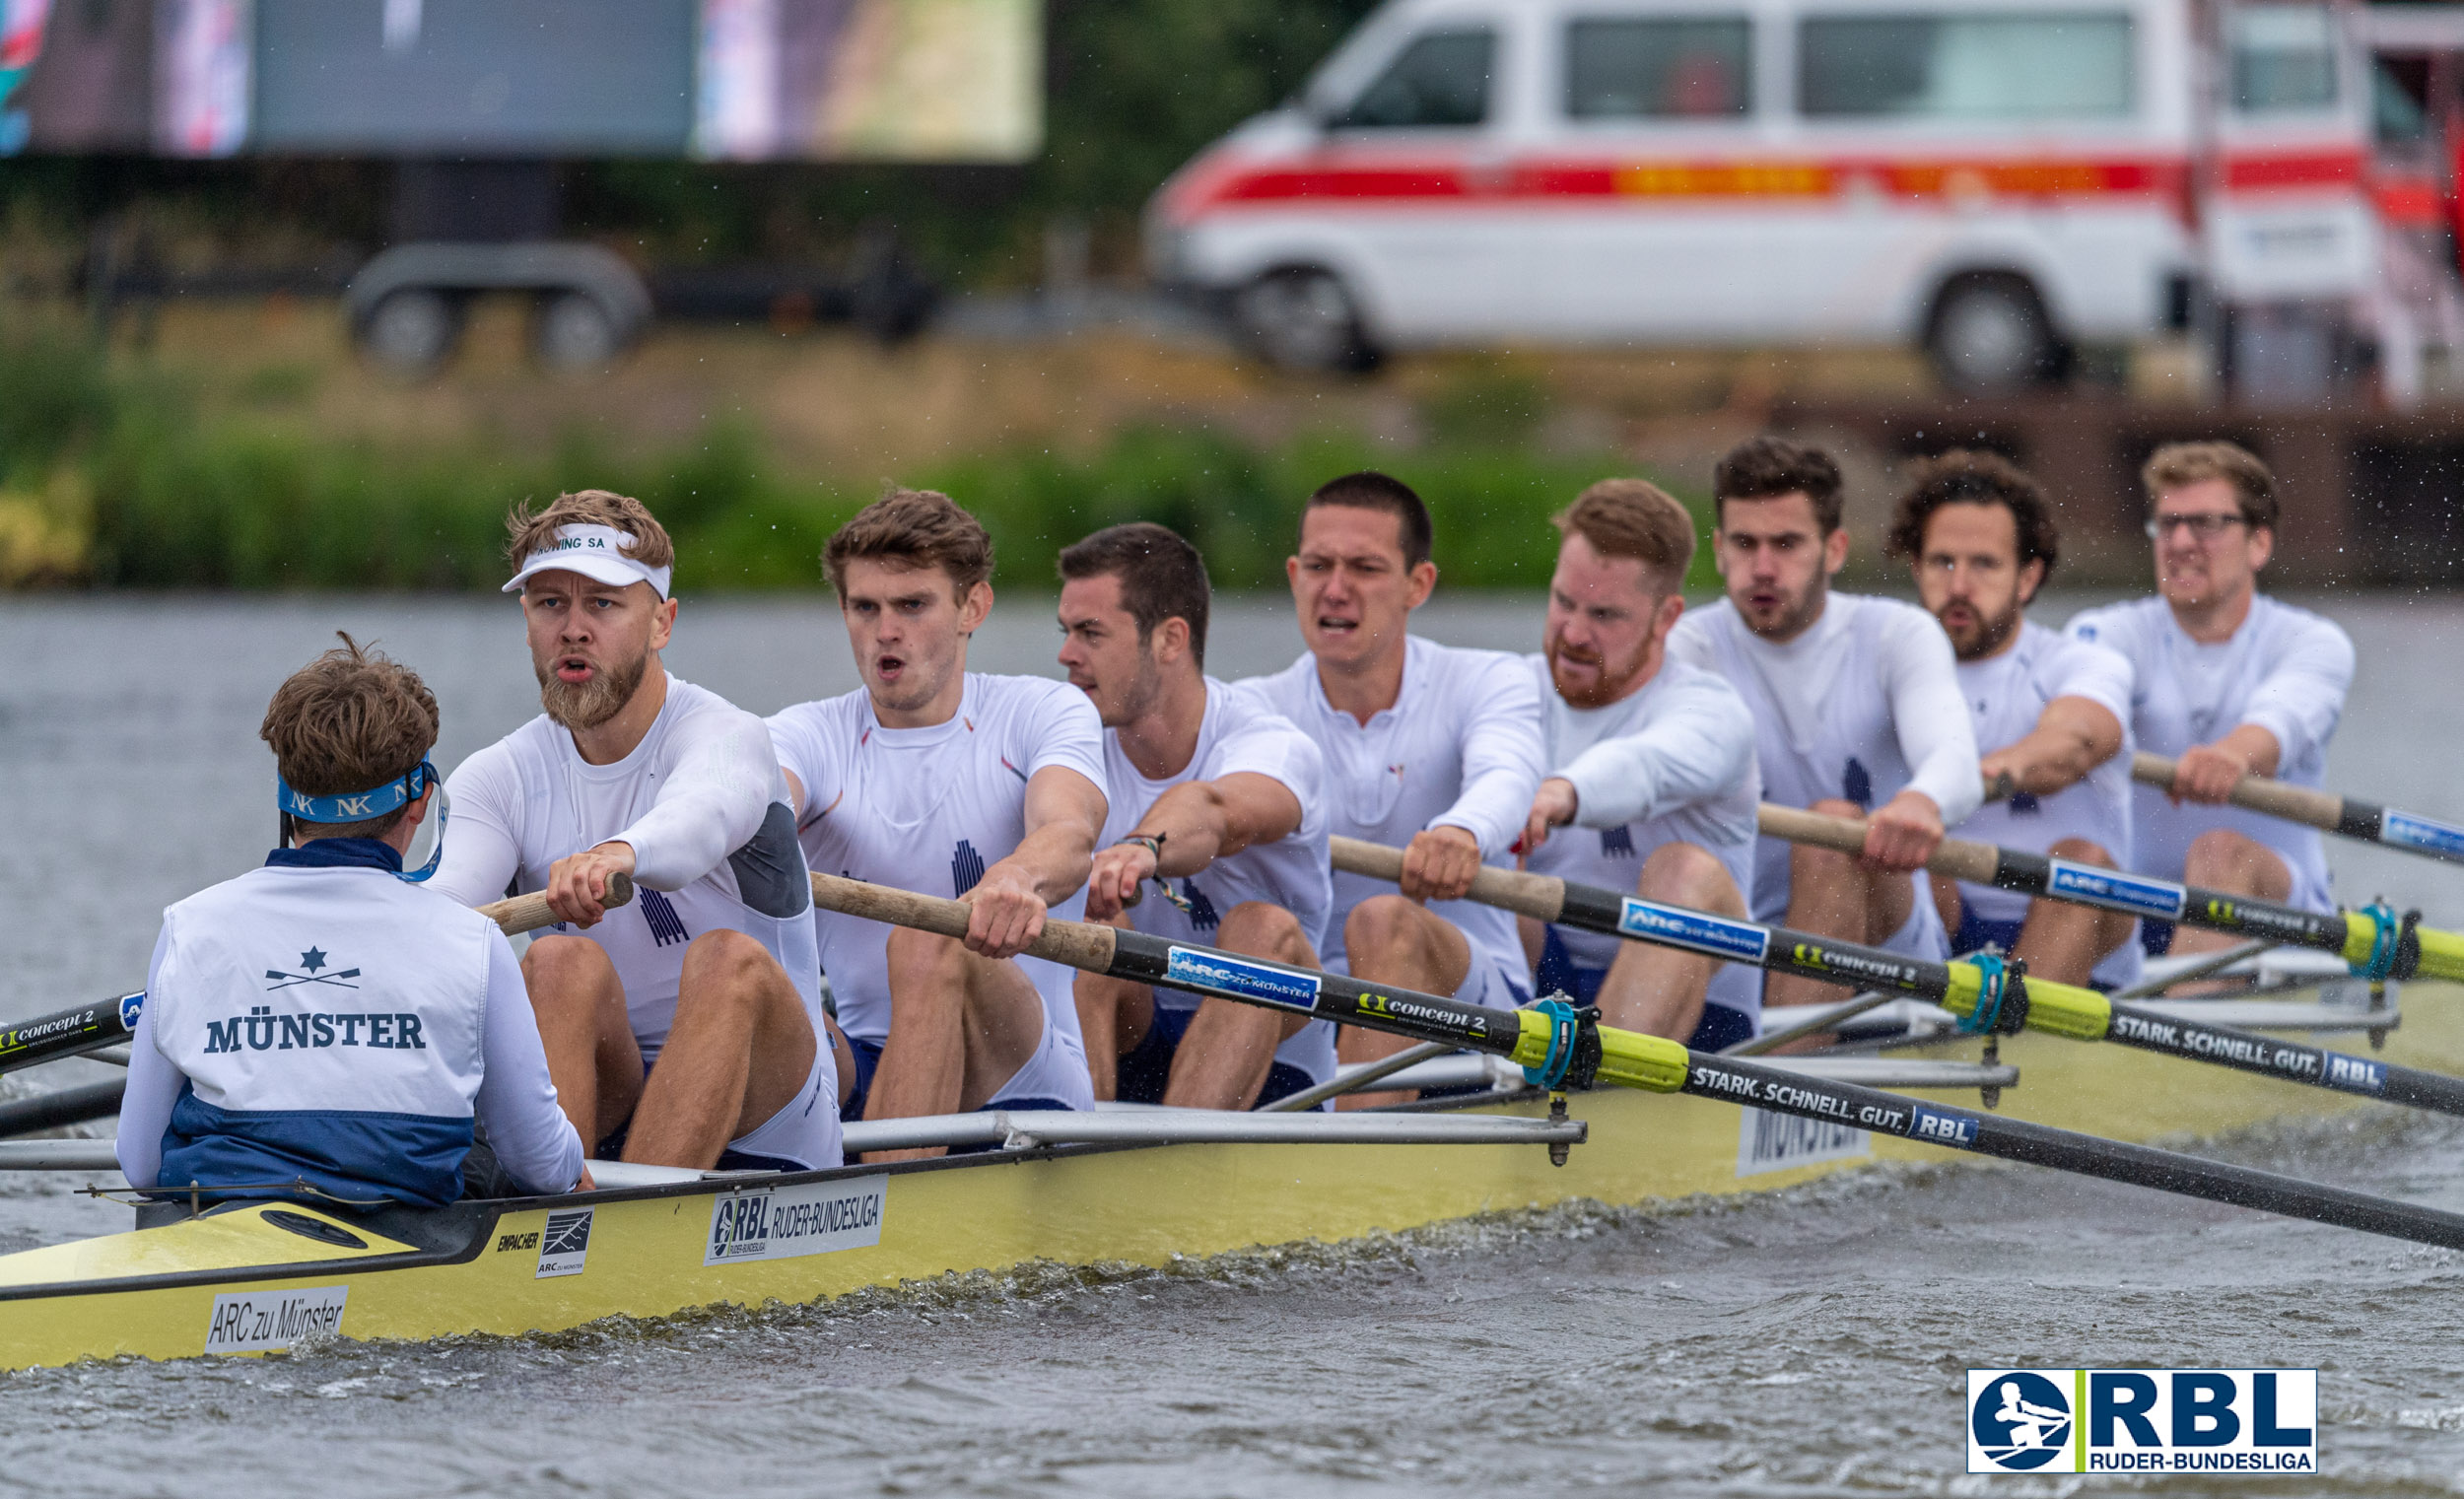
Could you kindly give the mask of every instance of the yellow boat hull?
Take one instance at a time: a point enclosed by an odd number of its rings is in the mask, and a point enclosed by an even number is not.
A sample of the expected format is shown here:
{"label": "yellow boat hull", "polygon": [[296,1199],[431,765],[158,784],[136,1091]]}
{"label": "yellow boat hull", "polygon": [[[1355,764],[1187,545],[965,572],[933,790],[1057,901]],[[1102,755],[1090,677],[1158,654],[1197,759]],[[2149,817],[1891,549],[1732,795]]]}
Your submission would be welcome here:
{"label": "yellow boat hull", "polygon": [[[1572,1100],[1591,1136],[1557,1169],[1540,1146],[1193,1144],[1039,1152],[737,1184],[719,1182],[445,1209],[425,1245],[308,1209],[255,1207],[0,1257],[0,1369],[125,1355],[160,1358],[266,1350],[320,1329],[363,1340],[561,1329],[610,1316],[656,1317],[711,1304],[799,1303],[959,1271],[998,1269],[1032,1261],[1143,1263],[1307,1240],[1337,1241],[1481,1213],[1587,1198],[1618,1204],[1779,1189],[1882,1159],[1951,1159],[1956,1153],[1885,1136],[1856,1143],[1789,1135],[1756,1155],[1755,1118],[1715,1100],[1610,1091]],[[2365,1100],[2123,1049],[2032,1035],[2005,1039],[2001,1055],[2023,1078],[2000,1103],[2008,1116],[2136,1142],[2363,1108]],[[2464,991],[2417,984],[2385,1058],[2464,1075]],[[1973,1058],[1978,1043],[1968,1041],[1913,1055]],[[587,1207],[586,1240],[577,1254],[573,1219],[549,1220]],[[345,1229],[358,1249],[297,1231]],[[1917,1095],[1972,1108],[1974,1093]],[[2348,1034],[2318,1039],[2357,1052],[2367,1043]]]}

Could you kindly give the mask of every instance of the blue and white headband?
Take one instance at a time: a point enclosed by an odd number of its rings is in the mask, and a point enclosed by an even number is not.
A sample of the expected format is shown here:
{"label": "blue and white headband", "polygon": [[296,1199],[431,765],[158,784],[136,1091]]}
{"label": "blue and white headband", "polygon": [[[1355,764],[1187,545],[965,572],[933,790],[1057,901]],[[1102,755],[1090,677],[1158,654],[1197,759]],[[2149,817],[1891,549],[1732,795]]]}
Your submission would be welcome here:
{"label": "blue and white headband", "polygon": [[[383,817],[416,800],[430,785],[441,785],[442,777],[431,762],[424,759],[412,771],[375,789],[313,797],[295,789],[277,774],[279,810],[304,822],[326,824],[356,823]],[[416,872],[399,876],[412,883],[427,880],[436,872],[442,857],[445,809],[440,806],[435,846],[425,865]]]}

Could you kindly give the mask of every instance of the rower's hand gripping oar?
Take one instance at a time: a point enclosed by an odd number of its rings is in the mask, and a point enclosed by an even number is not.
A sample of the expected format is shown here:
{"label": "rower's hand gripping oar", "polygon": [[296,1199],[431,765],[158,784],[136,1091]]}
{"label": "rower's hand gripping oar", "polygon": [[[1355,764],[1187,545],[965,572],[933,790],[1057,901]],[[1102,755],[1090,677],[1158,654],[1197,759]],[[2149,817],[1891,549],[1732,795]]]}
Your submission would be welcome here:
{"label": "rower's hand gripping oar", "polygon": [[[2264,777],[2244,775],[2227,797],[2231,804],[2251,811],[2354,839],[2452,862],[2464,862],[2464,828],[2370,802]],[[2141,751],[2133,757],[2132,780],[2169,792],[2174,784],[2176,761]]]}
{"label": "rower's hand gripping oar", "polygon": [[[2110,999],[2094,990],[2024,976],[1998,959],[1937,962],[1907,958],[1879,948],[1672,906],[1549,876],[1482,866],[1469,898],[1533,918],[1824,982],[1895,992],[1949,1008],[1971,1033],[2044,1032],[2079,1041],[2107,1041],[2155,1053],[2451,1115],[2464,1116],[2464,1080],[2208,1023]],[[1400,873],[1401,851],[1339,837],[1331,840],[1332,864],[1338,870],[1391,881]]]}
{"label": "rower's hand gripping oar", "polygon": [[[134,1032],[145,995],[140,991],[0,1027],[0,1073],[90,1052],[127,1040]],[[529,893],[476,908],[511,936],[555,924],[558,919],[549,911],[544,893]],[[611,877],[602,904],[610,910],[627,905],[634,897],[632,877],[620,874]]]}
{"label": "rower's hand gripping oar", "polygon": [[[2416,915],[2399,918],[2385,906],[2336,913],[2321,913],[1977,842],[1946,837],[1926,867],[1937,874],[2043,898],[2333,953],[2343,958],[2359,977],[2402,980],[2423,977],[2464,982],[2464,934],[2419,926]],[[1863,851],[1866,823],[1763,802],[1758,815],[1760,833],[1786,841],[1855,854]]]}
{"label": "rower's hand gripping oar", "polygon": [[[1028,953],[1090,972],[1507,1056],[1539,1087],[1577,1088],[1599,1083],[1662,1093],[1685,1093],[2051,1168],[2445,1247],[2464,1248],[2464,1216],[2167,1151],[1948,1107],[1745,1061],[1691,1053],[1676,1042],[1596,1024],[1595,1014],[1552,1001],[1521,1011],[1500,1010],[1100,925],[1050,920]],[[967,929],[969,910],[963,903],[824,874],[812,875],[814,900],[825,909],[959,938]]]}

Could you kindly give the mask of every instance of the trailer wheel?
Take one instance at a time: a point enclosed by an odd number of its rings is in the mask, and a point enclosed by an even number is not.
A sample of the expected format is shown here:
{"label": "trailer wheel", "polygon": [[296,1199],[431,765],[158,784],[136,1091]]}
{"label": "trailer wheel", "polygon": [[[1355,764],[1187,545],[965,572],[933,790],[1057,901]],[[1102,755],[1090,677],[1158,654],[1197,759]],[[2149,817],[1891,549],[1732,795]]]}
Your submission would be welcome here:
{"label": "trailer wheel", "polygon": [[1982,275],[1955,279],[1938,296],[1925,338],[1925,350],[1943,383],[1956,393],[1975,395],[2010,393],[2055,381],[2062,373],[2063,347],[2033,287],[2019,276]]}
{"label": "trailer wheel", "polygon": [[359,333],[361,346],[373,361],[400,375],[417,375],[432,373],[449,357],[460,337],[462,317],[460,306],[445,294],[432,289],[412,287],[390,292],[371,310]]}
{"label": "trailer wheel", "polygon": [[549,296],[538,308],[533,333],[534,352],[541,365],[553,371],[589,372],[603,369],[614,360],[625,342],[614,318],[597,299],[581,292],[562,292]]}
{"label": "trailer wheel", "polygon": [[1334,274],[1314,267],[1272,271],[1252,281],[1236,295],[1232,307],[1235,326],[1250,349],[1271,366],[1293,371],[1368,371],[1380,362],[1377,352],[1368,340],[1351,295]]}

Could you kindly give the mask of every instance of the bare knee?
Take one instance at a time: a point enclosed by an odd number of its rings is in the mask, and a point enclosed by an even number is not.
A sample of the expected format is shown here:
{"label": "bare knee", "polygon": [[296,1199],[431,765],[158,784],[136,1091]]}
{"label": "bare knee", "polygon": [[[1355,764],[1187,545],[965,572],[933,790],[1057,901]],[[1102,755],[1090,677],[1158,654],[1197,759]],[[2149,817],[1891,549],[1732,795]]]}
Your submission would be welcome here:
{"label": "bare knee", "polygon": [[536,937],[521,958],[521,972],[534,1006],[595,1003],[608,991],[622,992],[611,961],[600,944],[580,935],[554,934]]}
{"label": "bare knee", "polygon": [[2212,829],[2195,838],[2186,852],[2184,878],[2187,883],[2221,889],[2233,893],[2281,899],[2290,891],[2290,877],[2281,860],[2266,846],[2230,829]]}
{"label": "bare knee", "polygon": [[1415,952],[1425,947],[1427,939],[1426,909],[1400,895],[1377,895],[1361,902],[1348,914],[1345,923],[1345,946],[1350,953],[1375,953]]}
{"label": "bare knee", "polygon": [[[1792,872],[1837,873],[1856,869],[1860,865],[1857,855],[1808,844],[1792,845],[1790,855]],[[1861,821],[1868,815],[1866,809],[1844,799],[1828,798],[1814,803],[1808,810],[1823,816]]]}
{"label": "bare knee", "polygon": [[1731,874],[1716,856],[1698,845],[1674,841],[1655,850],[1644,861],[1636,891],[1645,898],[1741,917],[1745,915],[1745,903]]}
{"label": "bare knee", "polygon": [[756,939],[740,931],[722,928],[695,937],[686,950],[679,986],[699,995],[707,991],[750,998],[765,979],[778,971],[774,958]]}
{"label": "bare knee", "polygon": [[896,927],[889,935],[886,948],[886,968],[894,998],[900,990],[945,987],[964,967],[967,954],[959,940],[908,927]]}
{"label": "bare knee", "polygon": [[2083,838],[2065,838],[2052,843],[2047,852],[2052,856],[2080,863],[2091,864],[2107,868],[2116,867],[2116,862],[2108,852],[2094,841]]}
{"label": "bare knee", "polygon": [[1217,945],[1251,956],[1265,957],[1296,966],[1315,967],[1316,956],[1297,919],[1285,909],[1263,902],[1242,902],[1224,915],[1216,934]]}

